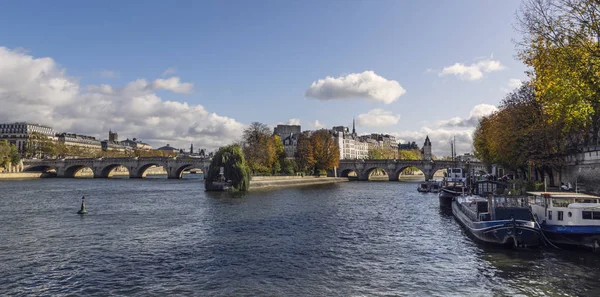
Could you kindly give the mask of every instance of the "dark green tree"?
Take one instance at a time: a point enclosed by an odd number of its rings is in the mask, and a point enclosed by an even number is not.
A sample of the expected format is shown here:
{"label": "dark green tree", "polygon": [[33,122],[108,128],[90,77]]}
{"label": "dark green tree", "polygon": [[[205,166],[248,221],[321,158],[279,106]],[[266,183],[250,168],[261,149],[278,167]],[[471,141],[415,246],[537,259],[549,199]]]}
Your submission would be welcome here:
{"label": "dark green tree", "polygon": [[224,168],[223,180],[227,181],[231,181],[233,190],[236,191],[247,191],[249,187],[251,175],[251,171],[247,165],[241,147],[238,145],[228,145],[230,146],[221,147],[214,155],[210,165],[206,176],[205,185],[205,190],[211,190],[215,189],[213,183],[217,181],[221,178],[220,173],[220,167]]}

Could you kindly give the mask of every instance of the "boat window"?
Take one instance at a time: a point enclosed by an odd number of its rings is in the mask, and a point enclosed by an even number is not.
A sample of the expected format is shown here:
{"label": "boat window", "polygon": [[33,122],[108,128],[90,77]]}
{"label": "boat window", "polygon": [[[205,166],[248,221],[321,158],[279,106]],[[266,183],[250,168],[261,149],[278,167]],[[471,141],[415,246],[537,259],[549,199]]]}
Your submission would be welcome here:
{"label": "boat window", "polygon": [[557,214],[558,218],[556,218],[560,221],[564,220],[563,219],[563,211],[558,211]]}
{"label": "boat window", "polygon": [[568,207],[569,201],[564,199],[552,199],[552,206],[555,207]]}
{"label": "boat window", "polygon": [[583,219],[592,220],[600,220],[600,212],[596,211],[582,211],[582,217]]}
{"label": "boat window", "polygon": [[452,173],[461,173],[461,169],[452,169]]}
{"label": "boat window", "polygon": [[552,220],[552,211],[549,210],[548,213],[548,220]]}
{"label": "boat window", "polygon": [[569,218],[572,217],[572,213],[570,212],[568,212],[568,216]]}

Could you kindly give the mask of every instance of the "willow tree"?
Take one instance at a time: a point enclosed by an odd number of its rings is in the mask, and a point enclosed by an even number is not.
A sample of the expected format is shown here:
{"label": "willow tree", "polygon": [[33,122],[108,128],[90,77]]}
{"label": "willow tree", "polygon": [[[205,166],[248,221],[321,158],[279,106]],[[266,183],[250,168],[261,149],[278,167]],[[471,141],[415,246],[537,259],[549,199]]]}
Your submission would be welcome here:
{"label": "willow tree", "polygon": [[[230,146],[221,147],[214,155],[205,178],[205,190],[212,190],[216,188],[212,184],[222,178],[225,181],[231,181],[232,189],[236,191],[246,191],[249,189],[249,185],[251,174],[250,170],[246,163],[241,147],[238,145],[228,145]],[[223,168],[223,175],[221,175],[220,168]]]}

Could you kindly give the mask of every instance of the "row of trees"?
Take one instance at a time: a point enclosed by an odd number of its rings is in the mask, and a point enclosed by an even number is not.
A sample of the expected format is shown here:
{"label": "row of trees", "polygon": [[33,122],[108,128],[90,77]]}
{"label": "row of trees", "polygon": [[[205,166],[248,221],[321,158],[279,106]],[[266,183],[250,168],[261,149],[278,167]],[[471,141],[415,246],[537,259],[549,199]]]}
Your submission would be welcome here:
{"label": "row of trees", "polygon": [[529,68],[528,72],[529,82],[507,95],[500,105],[499,111],[481,120],[474,134],[474,146],[477,156],[484,161],[501,164],[512,169],[525,169],[532,164],[539,170],[549,174],[552,182],[553,171],[563,166],[565,155],[578,151],[582,146],[595,145],[599,144],[600,122],[600,2],[593,0],[526,0],[519,14],[518,23],[523,38],[517,43],[518,56]]}
{"label": "row of trees", "polygon": [[564,165],[564,158],[567,153],[567,134],[563,129],[562,121],[549,121],[550,116],[545,112],[543,103],[536,99],[536,94],[533,85],[526,83],[516,90],[508,94],[499,107],[499,111],[481,119],[474,133],[474,146],[476,156],[486,163],[492,163],[501,164],[509,169],[526,171],[529,165],[534,164],[541,170],[545,171],[552,175],[552,171]]}
{"label": "row of trees", "polygon": [[242,150],[251,172],[255,175],[292,174],[297,172],[308,173],[317,173],[320,171],[332,168],[339,165],[339,148],[329,132],[325,130],[320,130],[309,135],[305,133],[300,134],[298,140],[296,154],[293,158],[287,158],[283,143],[278,135],[273,135],[267,125],[257,122],[253,122],[249,127],[244,130],[243,139]]}
{"label": "row of trees", "polygon": [[20,160],[20,155],[15,145],[11,144],[10,144],[5,140],[1,141],[0,142],[0,167],[5,168],[10,165],[12,164],[14,165],[19,163],[21,159]]}

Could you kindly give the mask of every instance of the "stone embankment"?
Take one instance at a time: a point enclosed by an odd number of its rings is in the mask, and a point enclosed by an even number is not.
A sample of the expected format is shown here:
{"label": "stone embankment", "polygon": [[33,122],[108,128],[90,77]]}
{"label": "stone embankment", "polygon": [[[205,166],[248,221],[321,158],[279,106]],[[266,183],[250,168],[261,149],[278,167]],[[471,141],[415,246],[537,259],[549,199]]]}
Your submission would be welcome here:
{"label": "stone embankment", "polygon": [[323,177],[305,176],[271,176],[265,177],[261,176],[255,177],[257,176],[251,178],[250,185],[250,190],[267,189],[282,188],[311,185],[330,184],[342,182],[347,182],[348,178]]}
{"label": "stone embankment", "polygon": [[0,180],[5,179],[22,179],[39,178],[48,176],[49,175],[41,172],[10,172],[8,173],[0,173]]}

